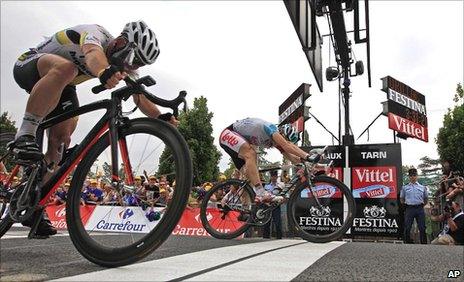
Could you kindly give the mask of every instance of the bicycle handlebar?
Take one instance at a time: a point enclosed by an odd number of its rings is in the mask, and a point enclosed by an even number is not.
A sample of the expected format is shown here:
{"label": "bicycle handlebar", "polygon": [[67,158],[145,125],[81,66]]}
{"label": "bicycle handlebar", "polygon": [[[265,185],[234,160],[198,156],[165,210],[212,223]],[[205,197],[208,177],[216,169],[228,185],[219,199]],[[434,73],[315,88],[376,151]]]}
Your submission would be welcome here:
{"label": "bicycle handlebar", "polygon": [[[173,110],[173,115],[177,118],[179,110],[179,105],[183,102],[183,111],[187,111],[187,105],[185,97],[186,97],[187,93],[186,91],[180,91],[178,96],[172,100],[166,100],[158,97],[145,90],[145,86],[151,86],[157,83],[151,76],[145,76],[134,81],[131,77],[127,77],[123,80],[127,83],[127,85],[112,92],[114,94],[121,97],[126,101],[132,94],[143,94],[148,100],[157,105],[164,107],[169,108]],[[92,88],[92,93],[97,94],[107,89],[103,85],[99,85]]]}

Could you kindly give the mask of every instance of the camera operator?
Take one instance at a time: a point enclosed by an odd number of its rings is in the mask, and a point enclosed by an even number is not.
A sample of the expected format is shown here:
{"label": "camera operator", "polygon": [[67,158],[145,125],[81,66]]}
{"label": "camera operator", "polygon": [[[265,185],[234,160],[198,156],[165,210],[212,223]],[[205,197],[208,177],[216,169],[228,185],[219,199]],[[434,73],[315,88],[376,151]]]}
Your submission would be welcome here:
{"label": "camera operator", "polygon": [[444,213],[441,215],[433,215],[431,220],[438,220],[446,223],[442,231],[438,236],[438,237],[431,242],[432,244],[447,245],[464,245],[464,214],[459,203],[453,201],[451,202],[447,202],[444,208]]}

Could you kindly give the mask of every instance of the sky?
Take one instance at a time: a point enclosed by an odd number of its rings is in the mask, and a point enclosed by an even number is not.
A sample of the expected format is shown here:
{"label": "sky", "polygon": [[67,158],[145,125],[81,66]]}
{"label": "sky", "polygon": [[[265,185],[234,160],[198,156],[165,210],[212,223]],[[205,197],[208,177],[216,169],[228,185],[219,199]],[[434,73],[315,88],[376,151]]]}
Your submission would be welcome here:
{"label": "sky", "polygon": [[[278,123],[278,106],[302,83],[309,83],[312,96],[306,102],[315,116],[336,135],[338,131],[338,83],[324,80],[324,92],[320,92],[285,7],[282,1],[119,1],[115,2],[1,1],[1,111],[8,111],[19,127],[28,95],[16,85],[11,71],[18,56],[59,30],[83,23],[96,23],[102,25],[117,37],[126,22],[142,19],[155,31],[162,51],[155,64],[143,68],[139,73],[152,75],[158,83],[149,90],[164,98],[173,99],[181,89],[188,91],[188,101],[192,104],[194,97],[205,96],[208,100],[208,107],[215,114],[212,121],[215,141],[223,128],[235,121],[247,117],[256,117]],[[438,157],[435,139],[447,109],[452,106],[456,85],[464,80],[463,36],[464,1],[378,1],[372,0],[370,6],[372,88],[368,87],[366,74],[352,78],[350,106],[351,110],[351,126],[356,138],[381,111],[381,102],[386,100],[386,94],[381,91],[381,78],[389,75],[417,90],[426,97],[429,137],[428,143],[413,139],[401,140],[403,165],[418,165],[422,156]],[[393,143],[393,133],[388,128],[387,118],[382,116],[371,128],[369,141],[365,135],[355,142],[361,144]],[[333,140],[313,118],[306,123],[312,145],[331,145]],[[91,80],[78,86],[78,95],[81,105],[109,97],[108,94],[93,95],[90,90],[98,81]],[[102,113],[82,115],[71,144],[79,142]],[[323,69],[335,65],[333,54],[327,37],[323,37]],[[358,44],[353,47],[356,58],[367,66],[365,44]],[[329,33],[326,18],[318,18],[318,25],[323,35]],[[271,149],[266,157],[271,161],[278,161],[282,158],[277,150]],[[229,157],[220,149],[223,154],[220,164],[220,170],[226,169]],[[347,29],[353,29],[351,12],[346,17]],[[139,111],[133,116],[143,116]]]}

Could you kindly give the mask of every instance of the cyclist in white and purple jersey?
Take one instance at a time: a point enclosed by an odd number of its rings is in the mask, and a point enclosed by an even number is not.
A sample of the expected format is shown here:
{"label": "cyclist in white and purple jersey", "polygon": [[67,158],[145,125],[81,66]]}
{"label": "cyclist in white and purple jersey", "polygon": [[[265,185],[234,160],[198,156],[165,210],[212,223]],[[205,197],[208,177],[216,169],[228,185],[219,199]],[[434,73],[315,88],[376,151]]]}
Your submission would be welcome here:
{"label": "cyclist in white and purple jersey", "polygon": [[239,169],[245,168],[245,173],[254,188],[258,201],[281,201],[282,197],[273,195],[265,190],[260,180],[257,165],[257,156],[256,151],[253,146],[264,148],[276,147],[285,157],[294,163],[299,163],[303,159],[308,159],[310,155],[295,145],[299,139],[298,131],[290,124],[285,124],[279,127],[267,121],[257,118],[246,118],[235,122],[222,131],[219,139],[220,145],[230,156],[235,165]]}

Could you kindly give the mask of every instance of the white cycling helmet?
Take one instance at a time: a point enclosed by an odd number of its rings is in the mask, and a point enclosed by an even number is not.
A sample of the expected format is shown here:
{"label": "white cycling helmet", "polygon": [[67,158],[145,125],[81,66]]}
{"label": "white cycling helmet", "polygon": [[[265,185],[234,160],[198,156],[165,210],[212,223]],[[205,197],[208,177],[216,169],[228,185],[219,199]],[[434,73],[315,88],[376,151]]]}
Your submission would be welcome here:
{"label": "white cycling helmet", "polygon": [[279,130],[282,135],[289,141],[294,144],[296,144],[299,140],[299,134],[294,126],[290,124],[285,124],[281,126],[280,126]]}
{"label": "white cycling helmet", "polygon": [[136,43],[136,48],[133,63],[139,65],[146,65],[154,63],[160,52],[158,44],[155,33],[142,21],[137,21],[135,22],[131,22],[126,24],[121,34],[130,43]]}

